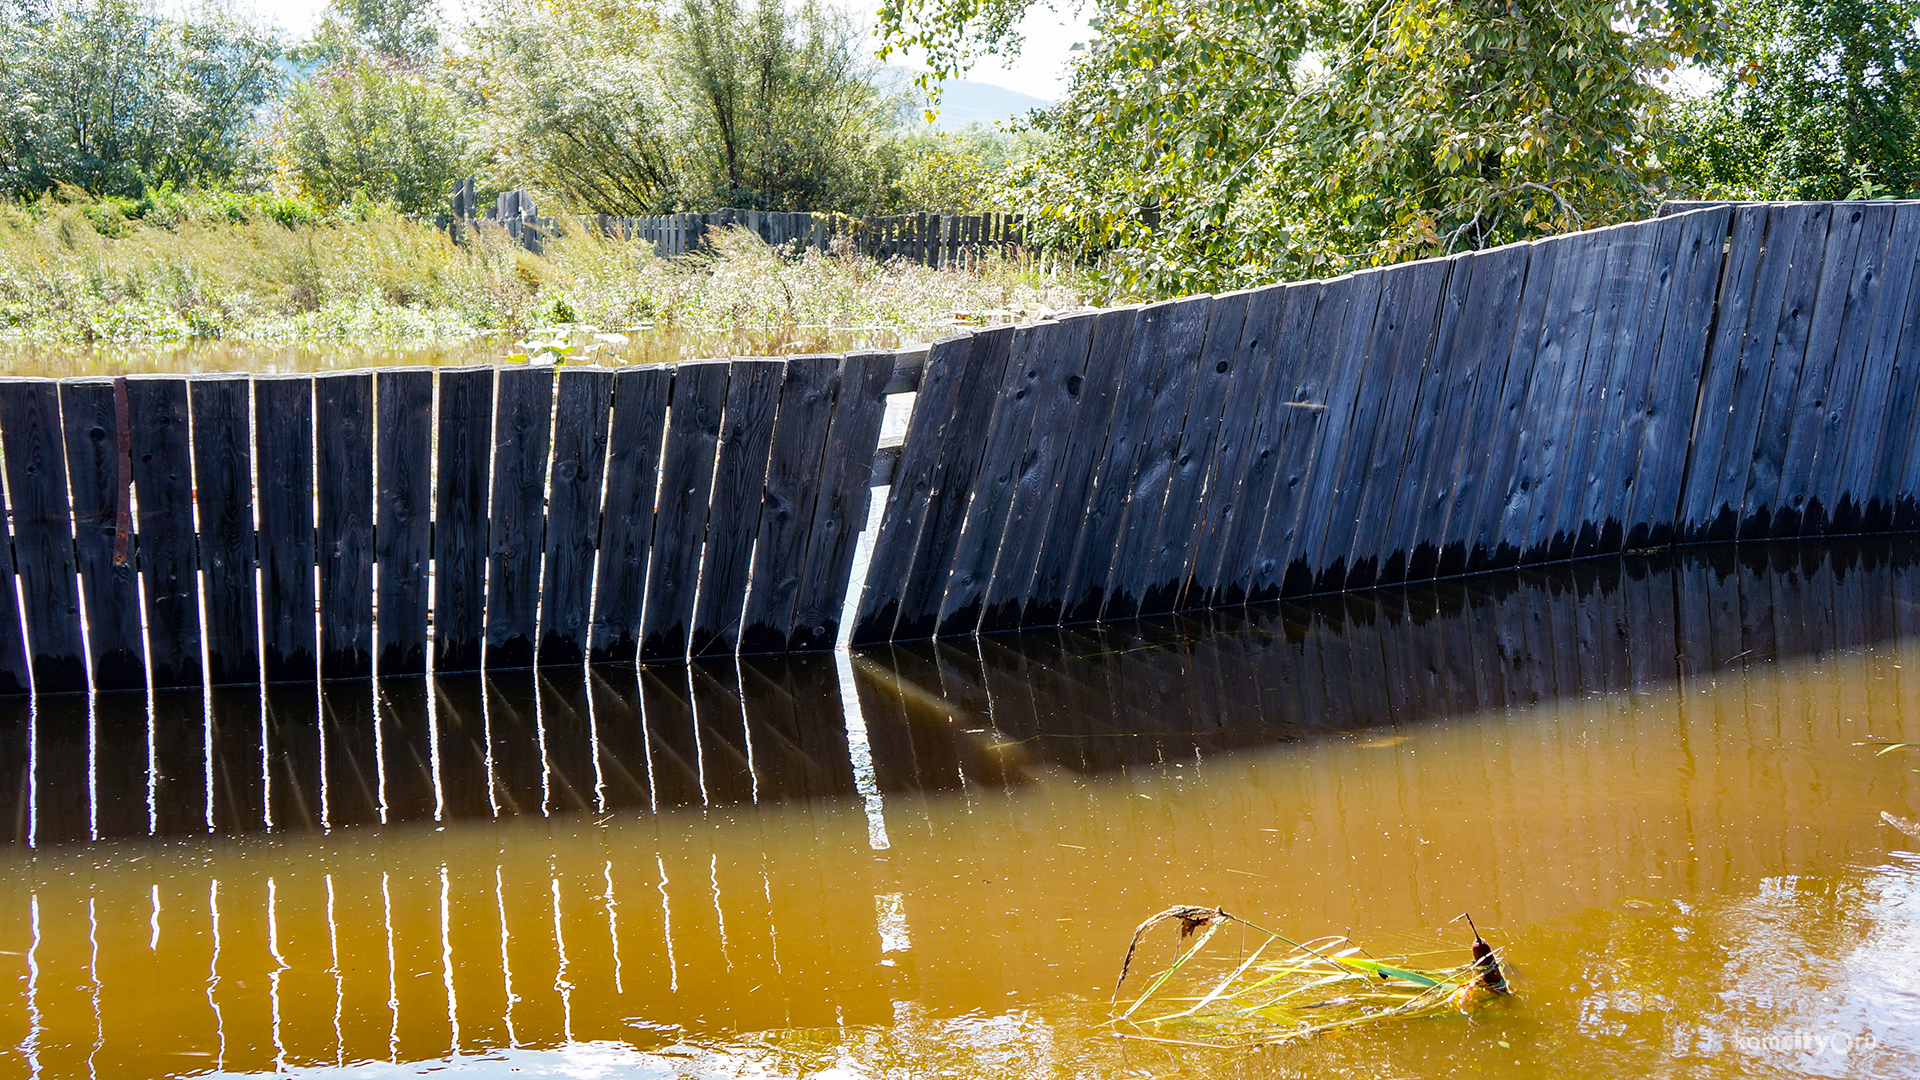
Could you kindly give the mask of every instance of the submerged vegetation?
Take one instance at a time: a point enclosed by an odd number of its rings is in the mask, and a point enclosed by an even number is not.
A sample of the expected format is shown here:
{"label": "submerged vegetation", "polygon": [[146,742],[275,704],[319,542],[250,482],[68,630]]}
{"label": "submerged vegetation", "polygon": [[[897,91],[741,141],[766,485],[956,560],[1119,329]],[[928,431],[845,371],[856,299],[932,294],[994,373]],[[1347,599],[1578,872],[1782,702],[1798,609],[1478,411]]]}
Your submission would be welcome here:
{"label": "submerged vegetation", "polygon": [[560,324],[619,330],[745,331],[774,348],[798,346],[833,331],[912,337],[964,322],[1029,315],[1078,303],[1072,280],[1026,260],[989,258],[967,272],[876,261],[851,251],[780,251],[743,232],[720,235],[709,252],[683,259],[660,259],[649,246],[604,238],[586,221],[562,218],[562,234],[536,257],[499,231],[485,227],[469,245],[454,244],[439,230],[369,204],[323,218],[296,214],[270,197],[128,200],[49,199],[0,207],[0,340],[30,343],[165,342],[212,338],[261,342],[328,340],[348,342],[446,340],[494,330],[517,335]]}
{"label": "submerged vegetation", "polygon": [[[1469,962],[1451,968],[1420,967],[1436,952],[1378,958],[1340,935],[1298,942],[1217,908],[1176,906],[1148,918],[1134,930],[1116,987],[1115,1031],[1125,1037],[1226,1048],[1293,1042],[1336,1031],[1384,1022],[1471,1014],[1512,994],[1502,963],[1475,928]],[[1177,921],[1181,942],[1199,935],[1121,1011],[1118,997],[1142,938],[1158,924]],[[1201,955],[1218,930],[1236,924],[1257,938],[1238,960]]]}

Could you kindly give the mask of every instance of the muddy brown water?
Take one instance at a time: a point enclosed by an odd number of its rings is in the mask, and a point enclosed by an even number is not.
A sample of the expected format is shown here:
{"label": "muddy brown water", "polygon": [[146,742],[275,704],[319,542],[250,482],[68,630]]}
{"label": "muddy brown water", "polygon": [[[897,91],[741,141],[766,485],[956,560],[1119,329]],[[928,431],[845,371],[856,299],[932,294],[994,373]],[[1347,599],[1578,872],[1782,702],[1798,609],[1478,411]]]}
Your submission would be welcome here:
{"label": "muddy brown water", "polygon": [[[0,1071],[33,1076],[302,1075],[991,1077],[1636,1076],[1911,1076],[1920,1070],[1920,858],[1880,812],[1920,818],[1920,752],[1877,753],[1876,741],[1920,740],[1920,543],[1901,540],[1634,557],[1199,616],[789,661],[336,686],[16,704],[0,715],[0,818],[13,833],[0,883]],[[1467,909],[1515,967],[1519,999],[1507,1010],[1382,1026],[1272,1049],[1206,1050],[1120,1038],[1109,1018],[1113,978],[1133,924],[1174,902],[1225,906],[1294,937],[1344,933],[1382,953],[1466,949],[1455,915]],[[1174,956],[1170,931],[1142,946],[1148,970]]]}

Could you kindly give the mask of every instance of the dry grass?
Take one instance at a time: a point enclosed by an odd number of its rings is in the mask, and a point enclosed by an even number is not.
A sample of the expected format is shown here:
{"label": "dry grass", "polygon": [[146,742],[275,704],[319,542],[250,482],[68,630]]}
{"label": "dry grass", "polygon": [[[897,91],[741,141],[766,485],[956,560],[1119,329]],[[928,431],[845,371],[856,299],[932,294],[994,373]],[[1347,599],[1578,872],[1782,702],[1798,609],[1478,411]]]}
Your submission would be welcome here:
{"label": "dry grass", "polygon": [[603,329],[676,329],[747,338],[779,347],[829,339],[844,348],[849,336],[918,337],[959,322],[996,321],[1075,305],[1080,297],[1071,277],[1016,259],[988,259],[969,271],[934,270],[897,262],[884,266],[846,251],[791,256],[739,232],[719,237],[711,253],[678,260],[659,259],[648,247],[605,239],[573,220],[540,257],[525,252],[497,230],[487,229],[471,245],[456,245],[436,229],[378,210],[332,223],[285,226],[273,221],[117,221],[103,231],[97,206],[49,201],[31,205],[0,205],[0,337],[31,344],[224,340],[269,343],[328,341],[360,343],[447,340],[493,330],[515,335],[555,324],[584,324]]}

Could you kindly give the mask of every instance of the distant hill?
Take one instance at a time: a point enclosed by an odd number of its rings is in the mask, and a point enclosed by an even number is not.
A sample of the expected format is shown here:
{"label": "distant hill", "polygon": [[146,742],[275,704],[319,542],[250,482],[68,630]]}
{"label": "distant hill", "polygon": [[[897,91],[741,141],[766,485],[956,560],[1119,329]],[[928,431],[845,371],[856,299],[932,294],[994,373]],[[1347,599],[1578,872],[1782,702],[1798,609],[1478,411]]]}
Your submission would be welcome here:
{"label": "distant hill", "polygon": [[1031,110],[1049,108],[1053,102],[988,83],[966,80],[953,80],[943,84],[938,116],[935,126],[945,129],[959,128],[975,122],[987,124],[1017,116],[1023,116]]}
{"label": "distant hill", "polygon": [[[959,129],[973,123],[991,124],[997,121],[1023,116],[1031,110],[1049,108],[1054,102],[988,83],[969,80],[950,80],[943,83],[938,116],[933,127],[945,130]],[[896,65],[883,68],[878,82],[884,87],[911,88],[916,72]]]}

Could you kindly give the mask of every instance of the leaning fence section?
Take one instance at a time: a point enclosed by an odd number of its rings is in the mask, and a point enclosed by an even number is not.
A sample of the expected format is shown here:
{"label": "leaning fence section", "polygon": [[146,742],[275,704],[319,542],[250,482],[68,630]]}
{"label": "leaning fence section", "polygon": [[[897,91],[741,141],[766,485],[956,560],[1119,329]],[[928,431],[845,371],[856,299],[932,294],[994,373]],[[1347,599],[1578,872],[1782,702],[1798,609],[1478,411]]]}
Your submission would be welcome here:
{"label": "leaning fence section", "polygon": [[508,366],[273,376],[134,376],[121,379],[0,379],[0,441],[13,533],[0,555],[0,693],[190,686],[466,670],[827,649],[835,642],[858,532],[864,526],[886,394],[912,387],[919,354],[867,353],[604,369]]}
{"label": "leaning fence section", "polygon": [[[1920,529],[1920,203],[1710,204],[1644,221],[1338,277],[1059,317],[962,334],[916,352],[698,362],[619,369],[516,366],[299,375],[0,381],[0,454],[10,528],[0,547],[0,692],[187,686],[831,649],[850,601],[854,644],[961,635],[1225,606],[1678,543]],[[855,539],[880,488],[885,498],[863,578],[853,581]],[[915,392],[900,444],[879,445],[889,395]]]}
{"label": "leaning fence section", "polygon": [[1681,542],[1920,528],[1920,453],[1914,448],[1920,359],[1920,203],[1707,205],[1640,222],[1343,276],[985,331],[934,346],[852,631],[855,644],[1153,614],[1421,579]]}

